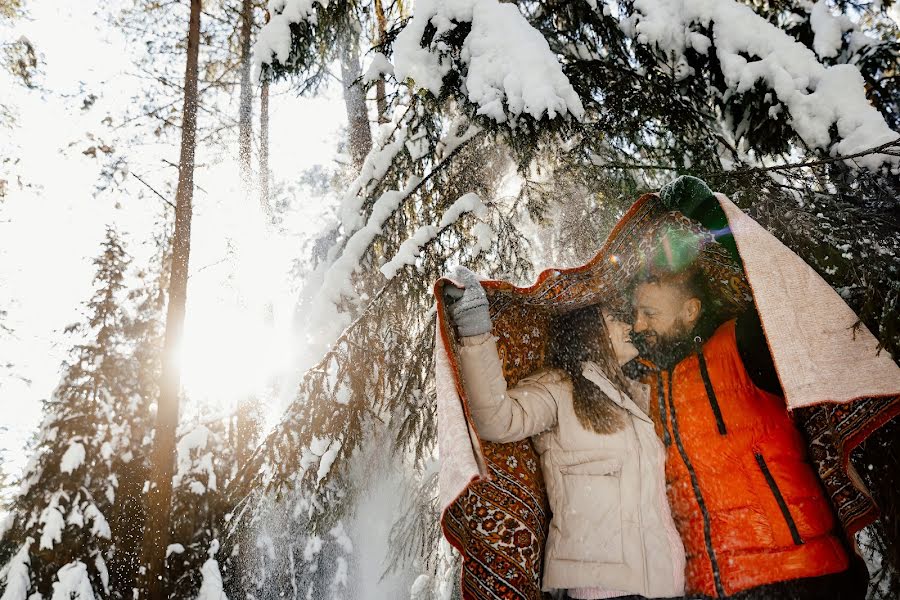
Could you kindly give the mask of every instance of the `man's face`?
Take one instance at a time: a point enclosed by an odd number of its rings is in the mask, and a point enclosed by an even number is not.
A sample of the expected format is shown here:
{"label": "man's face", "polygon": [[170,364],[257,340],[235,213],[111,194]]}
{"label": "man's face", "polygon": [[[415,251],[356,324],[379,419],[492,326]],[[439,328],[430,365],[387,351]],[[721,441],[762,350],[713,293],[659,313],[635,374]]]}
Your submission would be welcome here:
{"label": "man's face", "polygon": [[676,284],[650,282],[639,284],[635,290],[634,303],[635,309],[633,331],[633,339],[641,354],[648,358],[665,351],[668,346],[688,338],[699,317],[700,301],[687,293],[682,286]]}

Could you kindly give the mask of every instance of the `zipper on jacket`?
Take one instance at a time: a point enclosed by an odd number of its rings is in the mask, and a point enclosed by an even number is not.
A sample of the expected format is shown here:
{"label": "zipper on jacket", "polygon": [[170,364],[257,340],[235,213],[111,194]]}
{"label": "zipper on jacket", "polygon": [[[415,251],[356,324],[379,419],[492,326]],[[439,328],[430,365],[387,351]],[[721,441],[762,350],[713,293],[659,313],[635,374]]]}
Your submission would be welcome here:
{"label": "zipper on jacket", "polygon": [[698,349],[697,353],[700,373],[702,378],[709,402],[716,420],[718,431],[720,435],[726,435],[727,431],[716,395],[709,375],[706,361],[702,349]]}
{"label": "zipper on jacket", "polygon": [[795,545],[801,545],[804,543],[799,534],[796,524],[780,491],[767,465],[763,456],[759,453],[755,453],[756,460],[777,503],[790,532]]}
{"label": "zipper on jacket", "polygon": [[664,446],[666,447],[670,446],[671,442],[668,426],[668,418],[664,394],[662,376],[662,370],[657,370],[657,394],[658,406],[660,417],[663,427],[663,436]]}
{"label": "zipper on jacket", "polygon": [[700,509],[703,523],[704,539],[707,552],[711,565],[717,597],[725,597],[725,592],[721,580],[719,568],[711,537],[711,531],[710,516],[707,508],[692,464],[684,448],[679,431],[675,406],[672,391],[673,368],[668,369],[669,385],[668,403],[674,441],[677,449],[688,471],[696,501]]}

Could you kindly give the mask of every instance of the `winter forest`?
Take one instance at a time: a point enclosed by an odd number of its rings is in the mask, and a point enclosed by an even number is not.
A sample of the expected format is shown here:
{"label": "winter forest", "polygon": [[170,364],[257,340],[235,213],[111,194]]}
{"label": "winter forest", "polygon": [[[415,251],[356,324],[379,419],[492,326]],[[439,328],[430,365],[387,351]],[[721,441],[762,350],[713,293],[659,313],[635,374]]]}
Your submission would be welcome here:
{"label": "winter forest", "polygon": [[[585,264],[636,199],[684,174],[702,178],[813,267],[855,312],[896,363],[900,350],[900,5],[892,0],[84,0],[0,0],[0,599],[460,599],[460,556],[443,537],[439,521],[434,282],[457,265],[525,287],[544,269]],[[895,418],[853,452],[853,465],[881,508],[881,517],[855,536],[869,573],[869,598],[898,598],[900,589],[900,431]]]}

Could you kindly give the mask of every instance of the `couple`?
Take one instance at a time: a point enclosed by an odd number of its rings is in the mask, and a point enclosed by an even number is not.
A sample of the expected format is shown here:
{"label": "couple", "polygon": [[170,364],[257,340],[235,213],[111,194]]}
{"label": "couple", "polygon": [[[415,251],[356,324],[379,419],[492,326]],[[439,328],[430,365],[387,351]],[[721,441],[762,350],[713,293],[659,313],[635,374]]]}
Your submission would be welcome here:
{"label": "couple", "polygon": [[531,438],[539,455],[552,515],[544,552],[542,584],[545,591],[562,590],[571,598],[747,597],[752,598],[863,598],[866,586],[851,568],[850,556],[837,531],[833,509],[806,454],[804,439],[788,412],[765,337],[753,306],[736,318],[720,314],[715,285],[697,264],[699,252],[680,252],[686,241],[662,237],[622,290],[627,300],[612,297],[553,317],[545,367],[508,387],[494,336],[486,293],[474,273],[460,267],[450,278],[457,284],[445,288],[448,313],[459,337],[459,367],[473,425],[480,439],[505,443]]}

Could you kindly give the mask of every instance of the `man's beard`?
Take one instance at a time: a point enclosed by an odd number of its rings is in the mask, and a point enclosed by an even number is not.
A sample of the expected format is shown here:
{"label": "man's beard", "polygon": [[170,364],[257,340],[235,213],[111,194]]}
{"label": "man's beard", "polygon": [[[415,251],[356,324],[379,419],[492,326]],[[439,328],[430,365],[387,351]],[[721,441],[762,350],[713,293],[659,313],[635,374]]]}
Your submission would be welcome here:
{"label": "man's beard", "polygon": [[639,351],[640,356],[650,361],[660,368],[665,369],[673,367],[694,351],[694,344],[692,330],[680,323],[673,331],[663,335],[653,331],[640,332],[631,332],[631,341]]}

